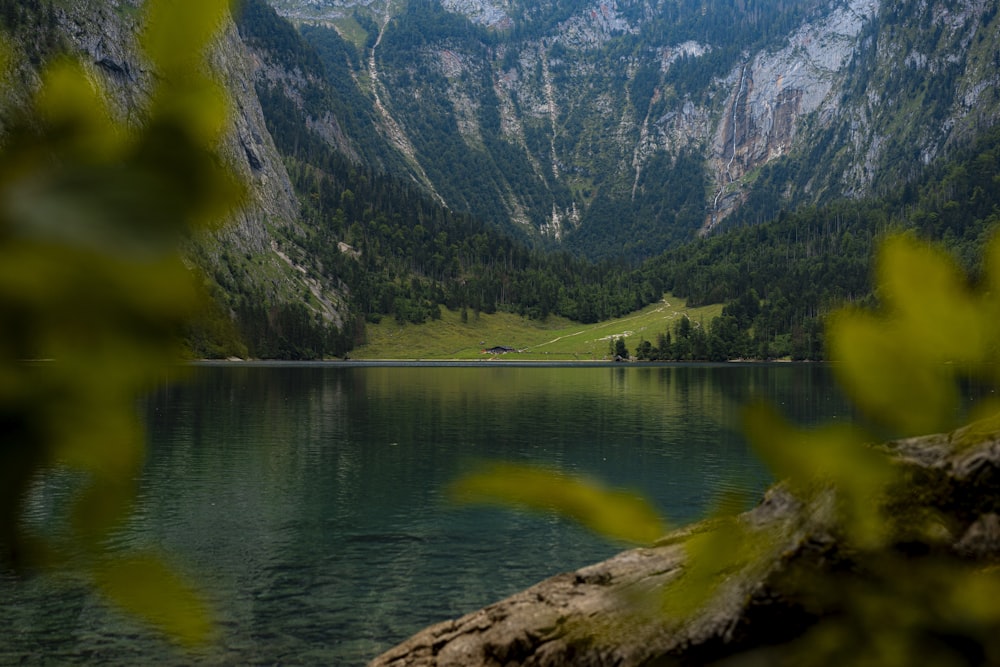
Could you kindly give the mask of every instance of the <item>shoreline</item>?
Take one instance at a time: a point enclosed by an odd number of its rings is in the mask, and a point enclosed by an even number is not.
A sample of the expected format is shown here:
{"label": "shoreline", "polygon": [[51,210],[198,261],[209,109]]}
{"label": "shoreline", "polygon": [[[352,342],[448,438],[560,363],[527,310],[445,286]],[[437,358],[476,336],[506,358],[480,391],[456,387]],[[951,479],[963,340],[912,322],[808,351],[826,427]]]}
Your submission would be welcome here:
{"label": "shoreline", "polygon": [[825,361],[759,360],[737,360],[717,362],[709,361],[654,361],[618,362],[610,360],[572,360],[550,361],[545,360],[453,359],[333,359],[299,360],[259,359],[231,359],[201,359],[184,362],[185,365],[202,366],[244,366],[275,367],[280,366],[293,367],[297,366],[356,367],[477,367],[496,366],[519,367],[597,367],[618,368],[697,367],[731,367],[788,364],[809,365],[830,363]]}

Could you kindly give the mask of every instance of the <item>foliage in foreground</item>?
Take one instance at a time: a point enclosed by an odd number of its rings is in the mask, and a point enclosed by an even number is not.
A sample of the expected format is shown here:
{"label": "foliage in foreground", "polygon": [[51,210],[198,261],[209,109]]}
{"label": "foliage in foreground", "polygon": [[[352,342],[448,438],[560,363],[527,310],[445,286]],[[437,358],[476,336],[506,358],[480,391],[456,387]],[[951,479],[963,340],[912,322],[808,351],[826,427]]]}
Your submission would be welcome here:
{"label": "foliage in foreground", "polygon": [[[909,665],[931,660],[936,664],[995,664],[1000,655],[996,630],[1000,621],[994,598],[1000,591],[1000,572],[969,563],[899,547],[901,529],[911,536],[934,532],[934,517],[895,516],[886,508],[891,500],[898,511],[900,487],[906,504],[907,484],[885,454],[869,445],[883,437],[941,431],[957,427],[960,380],[998,384],[997,344],[1000,339],[1000,235],[988,246],[980,285],[972,286],[957,264],[938,248],[905,234],[887,239],[880,251],[876,269],[882,310],[843,309],[828,324],[828,344],[838,380],[864,416],[861,425],[832,424],[806,431],[787,422],[771,405],[757,404],[744,408],[744,431],[764,460],[791,493],[806,503],[833,489],[842,550],[850,555],[851,566],[838,572],[815,573],[794,582],[797,592],[822,614],[837,611],[810,629],[801,640],[769,655],[783,664],[838,664]],[[592,520],[598,509],[622,507],[621,492],[593,488],[567,495],[563,488],[587,486],[581,479],[570,482],[560,473],[520,467],[492,467],[456,483],[462,500],[557,511],[613,538],[644,544],[664,521],[634,507],[646,507],[638,498],[617,516]],[[677,620],[689,617],[707,604],[725,576],[758,560],[777,557],[768,529],[755,529],[738,520],[724,505],[710,527],[685,541],[689,564],[684,575],[665,588],[662,613]],[[973,410],[972,419],[990,419],[995,431],[998,406],[989,401]],[[588,499],[590,510],[582,511],[580,498]],[[599,529],[609,522],[615,531]],[[530,479],[536,488],[524,489]]]}
{"label": "foliage in foreground", "polygon": [[[144,125],[130,129],[106,103],[96,75],[82,63],[64,57],[48,64],[28,110],[12,110],[0,163],[0,465],[0,566],[27,572],[34,570],[84,581],[107,599],[186,644],[202,643],[212,632],[208,611],[195,590],[156,553],[111,549],[110,540],[129,515],[142,462],[143,435],[133,406],[136,395],[156,384],[165,365],[180,358],[179,335],[204,302],[177,249],[191,230],[218,223],[241,201],[242,189],[212,150],[229,124],[229,105],[219,85],[206,75],[205,55],[228,11],[227,0],[149,0],[141,47],[157,76]],[[44,475],[54,469],[67,470],[78,485],[69,506],[39,526],[26,526],[25,507]]]}

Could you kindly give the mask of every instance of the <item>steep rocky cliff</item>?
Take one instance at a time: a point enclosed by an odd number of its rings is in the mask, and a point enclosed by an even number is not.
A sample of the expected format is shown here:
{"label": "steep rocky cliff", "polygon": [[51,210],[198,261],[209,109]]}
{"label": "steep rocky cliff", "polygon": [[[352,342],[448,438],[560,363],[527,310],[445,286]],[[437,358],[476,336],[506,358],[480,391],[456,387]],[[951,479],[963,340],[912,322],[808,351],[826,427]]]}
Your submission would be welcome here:
{"label": "steep rocky cliff", "polygon": [[704,229],[710,229],[742,202],[749,174],[762,165],[781,158],[801,146],[799,134],[806,119],[812,117],[820,124],[826,123],[845,112],[840,96],[832,94],[844,84],[846,68],[852,64],[862,29],[877,17],[878,3],[874,0],[850,0],[815,22],[807,22],[790,35],[787,44],[778,50],[760,52],[732,71],[723,84],[730,90],[710,143],[709,161],[715,192],[709,206]]}
{"label": "steep rocky cliff", "polygon": [[704,7],[700,4],[640,1],[501,3],[490,0],[445,0],[397,5],[351,0],[273,0],[272,5],[292,19],[332,26],[364,55],[354,74],[367,80],[385,132],[406,156],[415,178],[455,209],[562,241],[596,256],[620,254],[642,257],[711,229],[745,205],[756,188],[764,188],[773,202],[764,210],[743,211],[753,220],[765,219],[781,207],[871,194],[913,178],[920,168],[998,120],[996,3],[982,0],[958,3],[874,0],[833,0]]}
{"label": "steep rocky cliff", "polygon": [[[231,107],[231,126],[217,152],[247,187],[247,202],[228,224],[191,241],[186,252],[193,263],[201,266],[209,285],[224,306],[235,309],[237,300],[253,301],[253,306],[267,315],[301,303],[327,327],[342,328],[347,311],[341,286],[315,271],[295,243],[299,205],[283,163],[266,128],[255,90],[256,66],[232,22],[228,20],[210,56],[211,66],[226,89]],[[109,97],[109,105],[126,125],[141,124],[156,75],[142,60],[137,44],[143,16],[142,0],[114,0],[107,2],[80,0],[49,7],[46,32],[50,50],[34,48],[23,34],[15,42],[14,82],[4,99],[15,106],[27,98],[36,85],[45,62],[54,52],[65,51],[81,60]]]}

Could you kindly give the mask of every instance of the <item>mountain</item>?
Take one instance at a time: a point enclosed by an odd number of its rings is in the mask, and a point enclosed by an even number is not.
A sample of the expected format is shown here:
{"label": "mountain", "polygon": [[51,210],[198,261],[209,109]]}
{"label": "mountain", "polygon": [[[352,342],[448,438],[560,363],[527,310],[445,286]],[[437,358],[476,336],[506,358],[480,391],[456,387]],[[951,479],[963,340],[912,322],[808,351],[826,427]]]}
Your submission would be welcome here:
{"label": "mountain", "polygon": [[769,220],[783,209],[879,194],[914,178],[920,170],[997,122],[1000,114],[997,3],[858,0],[708,3],[691,0],[522,1],[468,0],[416,0],[403,4],[338,0],[272,0],[278,12],[296,22],[332,67],[345,68],[365,96],[370,119],[404,165],[404,172],[450,208],[591,257],[647,258],[734,220]]}
{"label": "mountain", "polygon": [[[270,358],[310,358],[341,355],[363,340],[365,323],[389,315],[401,322],[421,322],[439,315],[441,305],[468,311],[473,318],[502,308],[539,318],[555,312],[588,322],[624,314],[659,297],[662,288],[615,265],[596,267],[564,254],[544,254],[488,224],[448,208],[404,174],[408,162],[380,132],[385,132],[361,85],[350,76],[352,51],[342,43],[315,50],[263,2],[247,0],[226,24],[211,54],[211,67],[228,95],[233,123],[217,150],[220,157],[248,188],[246,204],[228,225],[189,239],[184,253],[212,297],[213,310],[186,334],[192,353],[198,356],[246,356]],[[25,108],[48,63],[64,53],[80,60],[121,125],[142,124],[155,78],[136,47],[145,2],[84,0],[70,4],[0,0],[0,22],[13,47],[11,84],[4,94],[7,111]],[[349,62],[330,57],[333,49]]]}
{"label": "mountain", "polygon": [[587,322],[623,315],[662,297],[662,286],[617,261],[596,265],[562,252],[547,252],[532,247],[523,231],[492,224],[446,206],[439,194],[421,186],[408,153],[399,149],[400,134],[380,122],[378,105],[366,105],[365,80],[351,76],[350,64],[357,62],[357,52],[331,32],[314,48],[261,0],[246,0],[237,16],[238,28],[256,66],[255,89],[268,126],[300,197],[302,229],[295,239],[316,269],[343,280],[351,291],[351,307],[358,319],[375,322],[390,314],[399,322],[419,323],[439,315],[441,305],[477,314],[502,309],[541,319],[552,313]]}
{"label": "mountain", "polygon": [[[776,152],[762,165],[744,173],[742,184],[727,196],[735,210],[710,232],[685,242],[670,241],[669,248],[639,265],[575,262],[559,255],[531,259],[522,242],[489,242],[482,227],[457,231],[454,213],[483,203],[478,198],[430,216],[444,225],[428,235],[427,215],[408,213],[408,201],[364,194],[342,176],[320,183],[296,178],[305,202],[333,236],[363,250],[368,262],[362,281],[348,280],[359,311],[371,321],[388,314],[403,322],[434,315],[437,302],[454,309],[511,311],[538,318],[553,312],[586,322],[624,313],[658,299],[667,290],[694,303],[726,303],[720,322],[706,322],[690,339],[676,330],[670,349],[649,350],[646,358],[822,357],[824,315],[842,302],[871,300],[870,267],[874,250],[887,231],[906,229],[947,242],[969,270],[976,270],[979,252],[996,222],[997,133],[992,131],[988,105],[966,113],[966,125],[952,124],[948,141],[934,158],[890,164],[872,174],[866,190],[824,184],[850,182],[842,163],[851,152],[836,137],[853,135],[829,119],[809,153]],[[318,145],[344,156],[330,136],[363,136],[343,159],[363,164],[362,146],[391,172],[425,193],[423,204],[432,208],[468,180],[488,182],[469,194],[489,202],[488,184],[515,178],[511,169],[490,172],[492,161],[469,147],[460,131],[439,131],[432,122],[438,109],[431,89],[419,92],[420,130],[438,138],[428,156],[449,155],[442,163],[450,169],[442,187],[426,182],[434,168],[420,165],[419,135],[407,135],[395,116],[389,123],[388,94],[371,83],[390,78],[384,65],[369,77],[364,54],[381,48],[390,33],[355,7],[349,17],[360,48],[329,27],[301,23],[296,34],[258,0],[247,0],[240,30],[268,74],[257,82],[268,122],[294,173],[311,174]],[[612,234],[619,228],[580,229],[560,243],[505,218],[503,206],[485,207],[483,215],[497,229],[546,248],[572,248],[586,232],[609,255],[614,242],[631,243],[633,237]],[[662,198],[650,200],[670,214],[679,212],[674,200],[711,165],[691,148],[674,166],[696,175],[661,182]],[[431,40],[436,28],[470,23],[438,6],[410,32],[413,40]],[[889,138],[871,145],[902,147],[894,132],[918,146],[921,129],[885,115],[900,128],[878,130]],[[855,53],[854,60],[870,59],[871,78],[893,72],[891,59]],[[346,118],[339,132],[313,132],[320,118]],[[754,99],[753,72],[746,68],[741,99]],[[343,203],[377,199],[380,206],[353,212]],[[507,34],[472,33],[476,40],[513,40],[514,28]],[[775,135],[739,133],[738,146]],[[677,231],[654,226],[652,215],[636,220],[662,235]],[[625,205],[609,210],[609,224],[620,224]],[[913,100],[900,93],[907,106],[921,109],[926,96]],[[744,164],[734,158],[726,167],[735,173]],[[806,45],[832,38],[800,38]],[[843,19],[843,12],[826,15],[834,23]],[[329,114],[333,108],[350,108],[350,113]],[[810,120],[797,132],[814,132]],[[996,73],[984,68],[987,82]],[[701,188],[699,197],[716,196]],[[426,67],[419,76],[433,78]],[[922,85],[932,91],[933,79]]]}
{"label": "mountain", "polygon": [[[274,1],[292,24],[262,0],[243,0],[213,51],[213,68],[229,92],[234,124],[218,153],[249,186],[248,204],[227,227],[190,239],[185,253],[213,298],[214,310],[187,335],[194,355],[305,358],[341,355],[364,341],[365,327],[386,317],[415,324],[439,316],[442,305],[472,318],[500,309],[539,319],[554,313],[587,323],[621,315],[658,300],[666,290],[697,303],[726,303],[725,318],[698,329],[698,343],[668,358],[717,358],[821,355],[821,316],[840,301],[870,298],[867,274],[872,250],[888,228],[907,228],[951,242],[968,268],[997,215],[997,33],[995,3],[875,3],[792,0],[759,5],[744,1],[714,8],[694,2],[497,3],[415,0],[407,5]],[[10,108],[25,103],[45,63],[63,51],[80,57],[123,123],[141,123],[153,79],[135,47],[143,0],[52,2],[0,0],[0,21],[14,48],[4,100]]]}

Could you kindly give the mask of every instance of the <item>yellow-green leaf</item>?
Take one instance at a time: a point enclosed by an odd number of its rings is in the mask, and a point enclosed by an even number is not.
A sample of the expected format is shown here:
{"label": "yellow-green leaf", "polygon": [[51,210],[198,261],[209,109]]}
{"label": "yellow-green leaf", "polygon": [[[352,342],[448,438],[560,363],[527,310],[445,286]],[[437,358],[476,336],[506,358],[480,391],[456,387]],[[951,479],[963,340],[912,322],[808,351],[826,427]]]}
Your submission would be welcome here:
{"label": "yellow-green leaf", "polygon": [[93,573],[97,589],[114,604],[167,634],[171,638],[191,646],[204,643],[210,638],[213,627],[207,606],[192,586],[153,553],[141,553],[116,558],[111,556],[98,564]]}
{"label": "yellow-green leaf", "polygon": [[158,119],[168,119],[174,122],[193,138],[194,142],[201,145],[211,145],[217,141],[225,129],[229,126],[231,118],[231,106],[222,88],[207,79],[190,80],[183,86],[165,85],[158,91],[153,104],[153,116]]}
{"label": "yellow-green leaf", "polygon": [[994,567],[989,569],[953,572],[948,591],[949,595],[945,602],[946,608],[953,618],[970,625],[976,624],[986,627],[996,628],[1000,620],[1000,607],[997,603],[1000,598],[1000,569]]}
{"label": "yellow-green leaf", "polygon": [[1000,366],[997,362],[1000,357],[1000,233],[995,233],[985,251],[984,263],[984,285],[985,293],[982,300],[981,311],[981,320],[988,343],[986,358],[988,369],[992,374],[994,382],[1000,382]]}
{"label": "yellow-green leaf", "polygon": [[939,359],[930,359],[922,355],[923,346],[911,344],[910,332],[870,314],[854,310],[845,310],[830,318],[827,325],[830,357],[835,362],[834,371],[840,383],[856,404],[871,418],[903,434],[925,433],[947,428],[954,416],[959,401],[952,368]]}
{"label": "yellow-green leaf", "polygon": [[524,465],[497,463],[479,472],[465,476],[453,484],[451,491],[454,498],[460,502],[496,504],[537,511],[556,511],[603,535],[615,539],[642,544],[650,543],[663,536],[667,526],[652,506],[641,496],[626,491],[607,489],[597,483],[570,476],[560,472]]}
{"label": "yellow-green leaf", "polygon": [[228,16],[230,0],[148,0],[146,11],[145,31],[142,37],[142,47],[155,66],[165,77],[189,76],[198,71],[211,41],[218,33],[224,19]]}
{"label": "yellow-green leaf", "polygon": [[886,536],[887,524],[879,509],[887,488],[896,478],[896,474],[883,455],[867,446],[862,433],[848,425],[832,424],[812,429],[803,429],[791,425],[768,404],[756,404],[744,409],[744,431],[758,453],[779,479],[787,480],[793,493],[807,499],[820,488],[836,489],[838,503],[846,531],[856,543],[866,546],[879,545]]}
{"label": "yellow-green leaf", "polygon": [[986,278],[986,286],[995,299],[1000,299],[1000,232],[993,235],[985,251],[984,263]]}
{"label": "yellow-green leaf", "polygon": [[207,55],[213,40],[217,38],[229,12],[229,0],[150,0],[147,4],[146,28],[142,38],[142,46],[160,77],[152,106],[152,119],[174,123],[201,145],[210,145],[217,140],[230,121],[230,106],[221,86],[207,75]]}
{"label": "yellow-green leaf", "polygon": [[10,44],[9,46],[6,35],[0,35],[0,84],[7,84],[10,73],[10,66],[12,57]]}
{"label": "yellow-green leaf", "polygon": [[929,361],[947,361],[974,364],[982,359],[986,339],[980,321],[981,311],[959,268],[952,258],[941,250],[909,235],[897,235],[886,240],[880,254],[877,273],[879,287],[892,317],[897,318],[900,326],[896,333],[900,340],[906,340],[910,353],[915,353]]}
{"label": "yellow-green leaf", "polygon": [[95,478],[78,493],[74,501],[70,518],[70,527],[83,546],[90,548],[96,548],[109,536],[112,531],[121,526],[131,513],[136,486],[128,479],[114,478]]}
{"label": "yellow-green leaf", "polygon": [[59,60],[47,68],[36,104],[39,114],[66,142],[62,147],[73,151],[73,157],[91,163],[107,160],[119,154],[125,142],[126,134],[113,123],[104,99],[93,83],[88,73],[79,62],[71,60]]}
{"label": "yellow-green leaf", "polygon": [[773,535],[768,531],[748,527],[735,516],[719,517],[709,530],[691,536],[685,544],[686,557],[683,575],[664,589],[663,610],[669,618],[680,619],[688,618],[711,599],[728,576],[742,569],[767,562],[765,556],[774,546]]}

